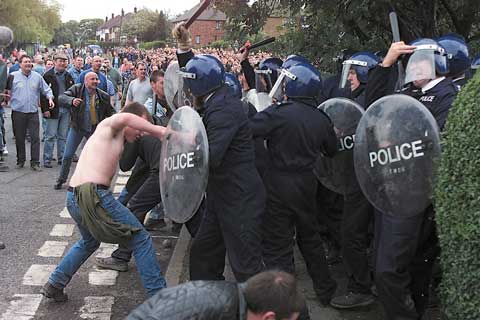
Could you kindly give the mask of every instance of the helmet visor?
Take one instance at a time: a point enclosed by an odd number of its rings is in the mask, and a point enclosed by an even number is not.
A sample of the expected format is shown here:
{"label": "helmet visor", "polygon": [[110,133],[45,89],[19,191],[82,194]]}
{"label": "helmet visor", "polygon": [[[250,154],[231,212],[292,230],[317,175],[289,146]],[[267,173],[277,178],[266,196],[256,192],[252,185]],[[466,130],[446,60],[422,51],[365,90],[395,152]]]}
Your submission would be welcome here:
{"label": "helmet visor", "polygon": [[272,71],[270,70],[255,70],[255,80],[256,88],[257,92],[264,92],[269,93],[273,86],[272,79],[271,74],[272,76]]}
{"label": "helmet visor", "polygon": [[343,65],[339,88],[344,89],[347,85],[348,79],[351,71],[354,72],[357,70],[353,67],[356,66],[367,67],[367,62],[363,61],[355,60],[347,60],[343,62]]}
{"label": "helmet visor", "polygon": [[423,80],[428,80],[435,79],[436,75],[435,68],[435,51],[432,49],[424,49],[418,50],[417,48],[410,57],[407,64],[406,71],[405,83],[409,83],[414,81]]}
{"label": "helmet visor", "polygon": [[280,73],[278,76],[277,80],[273,86],[273,87],[270,92],[269,96],[273,99],[277,101],[282,101],[285,90],[285,80],[288,78],[292,80],[296,80],[296,76],[292,74],[292,73],[285,69],[281,69]]}

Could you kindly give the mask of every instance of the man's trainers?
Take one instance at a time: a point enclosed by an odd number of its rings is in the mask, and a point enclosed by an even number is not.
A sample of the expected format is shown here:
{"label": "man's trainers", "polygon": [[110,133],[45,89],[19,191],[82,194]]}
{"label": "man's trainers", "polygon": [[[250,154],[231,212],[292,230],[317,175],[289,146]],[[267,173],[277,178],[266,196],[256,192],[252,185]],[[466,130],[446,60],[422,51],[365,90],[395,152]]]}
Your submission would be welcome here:
{"label": "man's trainers", "polygon": [[47,168],[53,168],[53,167],[50,161],[45,161],[44,163],[44,167]]}
{"label": "man's trainers", "polygon": [[332,299],[330,303],[333,307],[340,309],[347,309],[370,305],[375,301],[375,297],[371,294],[366,294],[350,292],[345,295],[339,296]]}
{"label": "man's trainers", "polygon": [[6,156],[8,155],[8,151],[6,146],[5,146],[3,151],[2,154]]}
{"label": "man's trainers", "polygon": [[1,240],[0,243],[0,250],[5,249],[5,245]]}
{"label": "man's trainers", "polygon": [[68,300],[68,296],[63,291],[63,289],[60,289],[55,287],[48,282],[42,287],[40,293],[47,298],[52,299],[56,302],[64,302]]}
{"label": "man's trainers", "polygon": [[97,257],[96,260],[96,265],[102,269],[106,269],[115,270],[120,272],[124,272],[128,271],[128,263],[124,261],[119,260],[112,257],[103,258]]}
{"label": "man's trainers", "polygon": [[31,170],[34,171],[41,172],[42,170],[38,164],[32,164],[31,166]]}
{"label": "man's trainers", "polygon": [[54,189],[57,190],[61,190],[62,188],[63,183],[58,181],[57,181],[55,185],[54,184]]}
{"label": "man's trainers", "polygon": [[23,168],[25,163],[23,162],[17,162],[17,166],[16,164],[17,169],[19,169]]}

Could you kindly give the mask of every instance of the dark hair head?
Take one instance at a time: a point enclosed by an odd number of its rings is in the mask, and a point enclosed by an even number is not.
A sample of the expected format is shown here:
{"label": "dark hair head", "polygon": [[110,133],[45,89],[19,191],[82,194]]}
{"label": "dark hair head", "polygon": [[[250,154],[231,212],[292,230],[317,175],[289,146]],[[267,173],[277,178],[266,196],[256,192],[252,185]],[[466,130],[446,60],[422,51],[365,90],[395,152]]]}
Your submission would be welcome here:
{"label": "dark hair head", "polygon": [[148,111],[145,106],[137,102],[133,102],[127,105],[126,105],[122,108],[120,112],[125,113],[129,113],[134,114],[141,117],[146,116],[149,122],[153,123],[153,120],[151,115]]}
{"label": "dark hair head", "polygon": [[32,57],[26,54],[25,54],[21,56],[20,57],[18,60],[19,63],[22,63],[23,61],[23,59],[27,58],[31,60],[32,60]]}
{"label": "dark hair head", "polygon": [[150,82],[152,82],[156,83],[159,79],[164,77],[164,72],[161,70],[156,70],[152,72],[150,78]]}
{"label": "dark hair head", "polygon": [[267,271],[258,274],[249,279],[244,290],[244,296],[247,304],[248,310],[256,314],[263,314],[270,311],[274,312],[276,319],[285,319],[290,317],[294,313],[299,313],[306,308],[306,303],[303,295],[299,292],[295,278],[291,274],[281,271]]}

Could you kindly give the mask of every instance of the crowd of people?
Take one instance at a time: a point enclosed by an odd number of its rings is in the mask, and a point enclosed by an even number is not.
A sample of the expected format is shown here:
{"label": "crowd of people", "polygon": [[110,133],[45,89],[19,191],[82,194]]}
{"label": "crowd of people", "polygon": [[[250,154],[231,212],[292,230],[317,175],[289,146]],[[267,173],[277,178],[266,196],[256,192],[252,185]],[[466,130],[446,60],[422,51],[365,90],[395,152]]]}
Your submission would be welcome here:
{"label": "crowd of people", "polygon": [[[394,93],[398,75],[396,65],[402,54],[412,57],[406,69],[408,82],[401,92],[422,102],[433,115],[440,130],[444,127],[453,100],[468,78],[470,59],[465,41],[454,34],[434,39],[419,39],[409,44],[394,42],[384,56],[361,51],[341,58],[339,74],[322,81],[320,73],[305,57],[293,55],[282,60],[264,52],[252,53],[246,48],[239,53],[227,50],[207,49],[192,50],[189,31],[181,24],[172,31],[179,47],[141,51],[135,48],[117,48],[99,55],[79,50],[61,50],[48,57],[38,54],[32,58],[22,52],[11,53],[5,105],[11,106],[18,169],[25,166],[25,138],[29,134],[31,150],[31,170],[40,171],[39,108],[44,122],[44,143],[43,166],[50,169],[56,160],[60,168],[54,188],[60,190],[68,180],[71,165],[82,139],[87,140],[68,185],[67,208],[80,229],[81,239],[63,258],[42,289],[42,294],[56,301],[68,300],[64,289],[80,266],[99,246],[101,241],[121,244],[111,257],[96,259],[98,267],[126,272],[133,254],[144,288],[151,298],[130,315],[131,319],[175,319],[178,311],[168,307],[182,291],[182,301],[195,301],[197,305],[183,311],[197,313],[208,305],[212,312],[206,319],[230,312],[237,318],[239,309],[246,319],[309,319],[308,310],[295,282],[293,247],[295,240],[304,258],[320,305],[349,309],[372,304],[378,296],[388,319],[419,319],[435,295],[441,275],[438,265],[439,247],[436,232],[433,205],[412,217],[397,216],[374,209],[354,177],[348,193],[337,194],[318,184],[318,157],[332,157],[339,152],[336,132],[329,117],[316,107],[325,100],[338,97],[350,98],[365,109],[379,98]],[[185,96],[202,117],[209,141],[209,178],[205,196],[199,209],[186,225],[193,238],[190,250],[190,283],[167,289],[146,225],[164,225],[159,182],[161,140],[166,136],[165,125],[174,112],[164,93],[165,70],[176,60],[183,71]],[[337,294],[337,282],[330,274],[333,251],[343,261],[348,279],[347,293]],[[109,188],[118,166],[133,173],[118,199],[114,198]],[[194,300],[207,291],[224,292],[234,300],[221,304],[208,298]],[[236,280],[246,286],[213,281],[223,280],[226,254]],[[261,91],[273,97],[268,106],[259,104]],[[324,250],[325,240],[332,244],[329,253]],[[146,213],[151,210],[150,221],[145,221]],[[57,148],[56,159],[53,154],[55,141]]]}

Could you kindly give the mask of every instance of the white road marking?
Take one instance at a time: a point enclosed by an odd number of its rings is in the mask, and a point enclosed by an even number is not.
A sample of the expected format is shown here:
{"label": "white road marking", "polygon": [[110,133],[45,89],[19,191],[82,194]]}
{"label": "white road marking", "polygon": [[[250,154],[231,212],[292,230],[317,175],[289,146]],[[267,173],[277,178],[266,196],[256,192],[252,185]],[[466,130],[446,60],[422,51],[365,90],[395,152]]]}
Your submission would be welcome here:
{"label": "white road marking", "polygon": [[38,256],[47,257],[62,257],[63,254],[68,244],[68,242],[62,241],[45,241],[44,245],[40,248],[38,252]]}
{"label": "white road marking", "polygon": [[89,273],[89,282],[91,285],[108,286],[115,285],[117,276],[118,276],[118,271],[112,270],[102,270],[98,269]]}
{"label": "white road marking", "polygon": [[60,212],[59,216],[60,214],[60,217],[65,218],[71,218],[71,217],[66,207]]}
{"label": "white road marking", "polygon": [[23,281],[23,285],[39,286],[43,286],[47,281],[49,277],[49,276],[54,270],[56,266],[54,265],[37,265],[33,264],[28,270],[24,276]]}
{"label": "white road marking", "polygon": [[102,243],[101,244],[98,250],[97,251],[96,257],[101,258],[105,258],[110,257],[114,250],[115,251],[118,247],[118,245],[116,244]]}
{"label": "white road marking", "polygon": [[127,181],[128,181],[129,177],[125,176],[118,176],[116,180],[116,184],[119,185],[126,185]]}
{"label": "white road marking", "polygon": [[122,189],[126,186],[120,185],[115,185],[113,189],[113,193],[116,194],[117,194],[121,193]]}
{"label": "white road marking", "polygon": [[12,297],[14,298],[10,303],[10,305],[0,319],[3,320],[28,320],[33,319],[43,297],[41,294],[16,294]]}
{"label": "white road marking", "polygon": [[50,236],[61,237],[71,237],[73,234],[74,229],[75,225],[73,224],[55,224],[53,228],[51,232],[50,231]]}
{"label": "white road marking", "polygon": [[111,317],[112,307],[114,303],[114,297],[110,296],[98,297],[93,296],[84,298],[85,304],[80,309],[80,318],[84,319],[105,320],[110,320]]}

